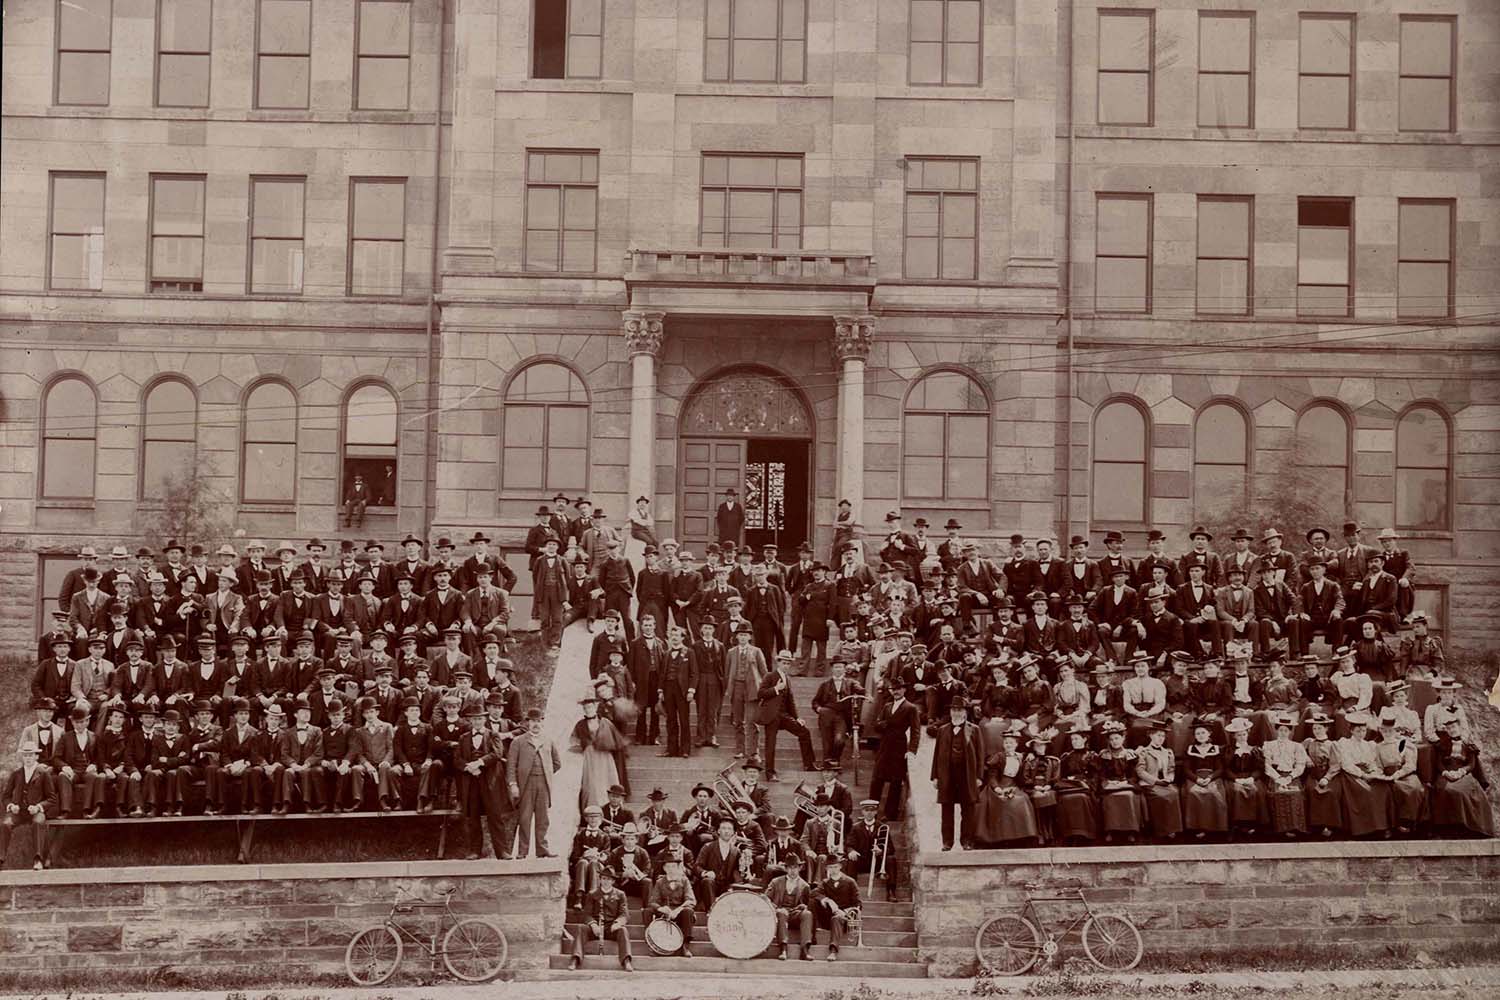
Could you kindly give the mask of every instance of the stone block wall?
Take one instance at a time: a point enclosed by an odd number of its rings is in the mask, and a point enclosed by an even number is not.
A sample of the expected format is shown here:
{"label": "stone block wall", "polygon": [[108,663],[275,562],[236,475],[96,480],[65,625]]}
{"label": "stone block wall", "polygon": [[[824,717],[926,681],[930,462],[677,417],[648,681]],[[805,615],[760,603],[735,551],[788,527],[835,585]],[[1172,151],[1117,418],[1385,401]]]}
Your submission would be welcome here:
{"label": "stone block wall", "polygon": [[[1126,912],[1140,929],[1147,956],[1216,954],[1239,950],[1332,946],[1352,956],[1402,944],[1429,951],[1497,938],[1500,913],[1492,887],[1500,871],[1500,842],[1459,841],[1076,848],[922,854],[914,862],[913,883],[920,955],[935,976],[972,973],[976,930],[989,917],[1016,912],[1027,897],[1027,883],[1040,883],[1039,896],[1081,888],[1094,908]],[[1045,924],[1059,930],[1082,909],[1078,903],[1038,902]],[[1062,956],[1082,955],[1076,936],[1063,944]]]}
{"label": "stone block wall", "polygon": [[[430,900],[438,883],[446,879],[459,884],[451,905],[459,915],[477,914],[495,922],[508,937],[510,970],[545,969],[548,954],[556,951],[562,930],[564,877],[559,861],[437,862],[98,869],[0,872],[0,965],[9,971],[193,966],[246,967],[273,963],[289,972],[342,974],[345,947],[353,932],[382,920],[398,887]],[[418,912],[403,921],[420,936],[436,919]],[[426,969],[425,955],[408,949],[412,969]]]}

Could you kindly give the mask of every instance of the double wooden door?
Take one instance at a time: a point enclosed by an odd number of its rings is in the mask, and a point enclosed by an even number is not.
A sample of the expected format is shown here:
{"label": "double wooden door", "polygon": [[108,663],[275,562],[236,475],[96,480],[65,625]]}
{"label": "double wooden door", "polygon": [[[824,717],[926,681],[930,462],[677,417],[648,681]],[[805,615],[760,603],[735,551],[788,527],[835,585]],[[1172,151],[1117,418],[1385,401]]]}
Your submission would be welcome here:
{"label": "double wooden door", "polygon": [[743,482],[748,441],[744,439],[705,439],[690,438],[682,440],[681,494],[680,505],[682,529],[680,543],[702,561],[707,543],[717,540],[715,512],[726,488],[734,488],[743,499]]}

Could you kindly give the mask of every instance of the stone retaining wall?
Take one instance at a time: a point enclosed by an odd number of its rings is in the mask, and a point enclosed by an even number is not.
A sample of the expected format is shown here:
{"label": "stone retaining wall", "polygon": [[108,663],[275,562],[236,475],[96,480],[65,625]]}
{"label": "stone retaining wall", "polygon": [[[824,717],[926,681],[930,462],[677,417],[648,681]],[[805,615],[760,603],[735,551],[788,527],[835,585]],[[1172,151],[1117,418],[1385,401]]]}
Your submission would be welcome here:
{"label": "stone retaining wall", "polygon": [[[447,878],[459,884],[453,900],[454,911],[484,915],[502,927],[510,945],[509,970],[545,969],[548,955],[557,951],[562,929],[563,865],[555,859],[514,862],[442,862],[134,868],[0,872],[0,967],[8,970],[183,966],[251,966],[273,964],[293,971],[342,973],[344,950],[352,933],[383,918],[399,886],[431,899],[435,884]],[[427,956],[408,949],[408,969],[426,970]],[[407,924],[417,931],[423,918],[414,914]]]}
{"label": "stone retaining wall", "polygon": [[[1210,955],[1239,949],[1336,946],[1354,954],[1376,952],[1394,943],[1434,949],[1457,943],[1500,939],[1500,898],[1494,887],[1500,875],[1500,841],[1459,841],[1078,848],[921,854],[914,860],[913,885],[920,953],[934,976],[973,973],[975,933],[986,918],[1016,911],[1026,898],[1025,883],[1039,881],[1049,889],[1082,888],[1092,905],[1126,911],[1141,930],[1147,954]],[[1078,910],[1077,904],[1039,903],[1047,926],[1065,927]],[[1076,935],[1062,944],[1062,956],[1083,956]]]}

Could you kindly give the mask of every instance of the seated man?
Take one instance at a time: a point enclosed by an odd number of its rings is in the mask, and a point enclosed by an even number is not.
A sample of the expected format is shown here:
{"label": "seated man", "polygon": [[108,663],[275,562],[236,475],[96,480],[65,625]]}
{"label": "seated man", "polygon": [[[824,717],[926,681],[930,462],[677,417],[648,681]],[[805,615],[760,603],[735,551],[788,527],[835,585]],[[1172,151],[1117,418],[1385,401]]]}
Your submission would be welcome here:
{"label": "seated man", "polygon": [[812,908],[811,885],[802,877],[803,861],[799,855],[791,855],[782,860],[786,873],[771,879],[765,894],[775,908],[777,924],[777,941],[780,946],[779,958],[785,961],[788,957],[790,926],[795,923],[798,929],[801,961],[811,960],[814,918]]}
{"label": "seated man", "polygon": [[830,857],[827,866],[827,874],[819,883],[814,892],[817,923],[828,928],[830,933],[828,961],[837,961],[840,949],[846,944],[852,926],[857,925],[861,903],[858,881],[843,874],[844,862],[836,857]]}
{"label": "seated man", "polygon": [[692,957],[691,946],[695,917],[696,898],[692,886],[685,877],[683,863],[675,860],[668,860],[665,865],[665,874],[658,880],[653,888],[646,912],[654,919],[660,918],[674,922],[682,932],[683,942],[679,954],[683,957]]}
{"label": "seated man", "polygon": [[622,969],[628,972],[634,971],[628,922],[628,906],[626,894],[616,886],[617,871],[607,866],[599,871],[599,888],[588,894],[583,906],[585,923],[583,932],[574,938],[574,950],[569,967],[575,970],[581,968],[587,942],[594,940],[613,940],[617,945],[619,961]]}
{"label": "seated man", "polygon": [[35,742],[25,741],[19,747],[20,764],[8,777],[0,795],[0,867],[5,863],[12,837],[18,827],[28,831],[32,840],[33,870],[41,870],[50,862],[47,821],[57,817],[58,801],[52,773],[39,759],[39,751]]}

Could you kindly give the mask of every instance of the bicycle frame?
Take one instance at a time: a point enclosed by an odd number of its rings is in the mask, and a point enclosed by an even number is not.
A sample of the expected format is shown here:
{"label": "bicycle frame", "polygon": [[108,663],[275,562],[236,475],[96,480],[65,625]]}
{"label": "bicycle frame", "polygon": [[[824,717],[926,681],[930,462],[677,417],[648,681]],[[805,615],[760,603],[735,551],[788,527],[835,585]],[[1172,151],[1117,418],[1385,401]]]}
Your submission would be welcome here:
{"label": "bicycle frame", "polygon": [[[1021,915],[1029,918],[1045,938],[1044,943],[1061,941],[1078,931],[1094,914],[1092,907],[1080,889],[1076,889],[1071,895],[1061,895],[1035,896],[1028,894],[1020,910]],[[1034,904],[1052,902],[1077,904],[1082,903],[1084,909],[1081,915],[1074,918],[1060,934],[1054,934],[1043,918],[1040,909]]]}
{"label": "bicycle frame", "polygon": [[[392,929],[407,941],[418,946],[430,957],[435,959],[439,953],[439,940],[446,929],[458,922],[451,908],[449,900],[433,901],[417,899],[404,903],[400,902],[403,896],[409,894],[398,886],[395,900],[383,921],[384,925]],[[425,941],[398,920],[400,915],[427,910],[441,910],[438,926],[429,941]]]}

